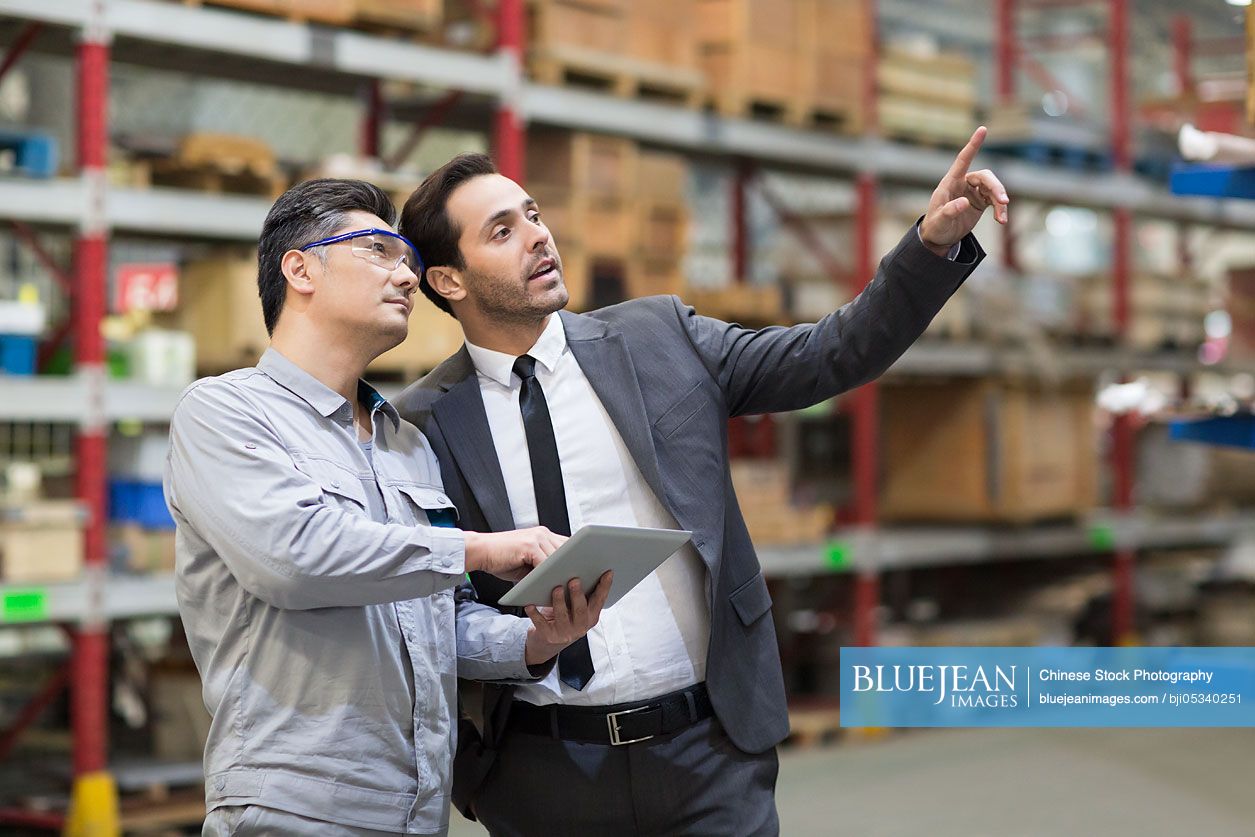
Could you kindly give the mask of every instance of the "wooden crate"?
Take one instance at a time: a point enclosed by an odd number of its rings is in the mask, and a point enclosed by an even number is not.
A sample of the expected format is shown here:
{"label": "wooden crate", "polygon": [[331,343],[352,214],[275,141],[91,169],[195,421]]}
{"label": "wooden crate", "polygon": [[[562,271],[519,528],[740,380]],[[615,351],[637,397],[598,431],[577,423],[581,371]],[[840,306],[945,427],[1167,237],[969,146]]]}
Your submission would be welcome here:
{"label": "wooden crate", "polygon": [[1097,449],[1091,393],[1083,391],[1043,391],[992,380],[974,380],[886,387],[882,389],[884,468],[881,495],[881,516],[887,520],[928,520],[952,522],[1021,522],[1080,515],[1095,506]]}
{"label": "wooden crate", "polygon": [[184,4],[193,6],[210,5],[227,7],[276,16],[299,22],[311,22],[335,26],[349,25],[353,19],[354,0],[183,0]]}
{"label": "wooden crate", "polygon": [[924,55],[890,49],[886,51],[877,65],[877,87],[883,94],[917,98],[925,101],[955,105],[961,108],[974,109],[978,101],[978,95],[975,63],[967,56],[950,53],[939,53],[935,55]]}
{"label": "wooden crate", "polygon": [[594,197],[588,192],[534,184],[528,191],[537,200],[543,221],[548,225],[561,254],[573,247],[581,249],[594,256],[605,256],[624,259],[633,251],[635,238],[635,213],[627,202]]}
{"label": "wooden crate", "polygon": [[558,247],[562,261],[564,281],[570,295],[567,308],[574,311],[586,311],[618,303],[628,298],[628,261],[620,257],[591,254],[584,248],[577,245],[565,246]]}
{"label": "wooden crate", "polygon": [[420,31],[430,31],[436,29],[442,22],[443,0],[351,0],[353,22],[358,25],[369,27],[385,27],[393,29]]}
{"label": "wooden crate", "polygon": [[867,69],[867,57],[859,55],[847,55],[818,48],[807,58],[802,71],[805,77],[805,95],[796,106],[795,122],[819,128],[827,128],[850,134],[861,133],[865,124],[865,104]]}
{"label": "wooden crate", "polygon": [[158,758],[171,761],[197,761],[203,757],[212,718],[205,706],[200,678],[194,666],[178,663],[156,664],[150,668],[148,693],[150,697],[154,755]]}
{"label": "wooden crate", "polygon": [[800,15],[801,35],[800,56],[804,86],[796,122],[838,130],[844,133],[859,133],[863,128],[869,56],[875,41],[875,28],[863,0],[803,0]]}
{"label": "wooden crate", "polygon": [[803,52],[806,44],[802,34],[805,12],[804,0],[698,0],[697,32],[701,48],[702,68],[706,75],[713,104],[720,113],[730,116],[762,116],[788,122],[794,120],[800,112],[800,101],[806,98],[807,81],[811,73]]}
{"label": "wooden crate", "polygon": [[714,288],[688,288],[683,295],[684,301],[695,308],[699,314],[730,322],[737,322],[749,326],[758,326],[782,323],[786,318],[782,289],[777,285],[763,286],[740,284]]}
{"label": "wooden crate", "polygon": [[368,375],[385,374],[408,381],[417,379],[456,352],[463,344],[463,333],[456,319],[440,310],[418,291],[414,298],[414,309],[410,315],[408,336],[404,342],[375,359],[368,368]]}
{"label": "wooden crate", "polygon": [[876,34],[874,22],[868,14],[868,4],[863,0],[804,0],[801,9],[803,32],[803,38],[809,38],[817,48],[830,54],[851,57],[866,57],[875,44]]}
{"label": "wooden crate", "polygon": [[1231,332],[1227,359],[1233,362],[1255,362],[1255,267],[1235,267],[1228,272],[1228,291],[1224,306],[1231,317]]}
{"label": "wooden crate", "polygon": [[1248,6],[1246,10],[1245,24],[1246,40],[1246,57],[1247,79],[1246,106],[1246,119],[1249,124],[1255,125],[1255,8]]}
{"label": "wooden crate", "polygon": [[[191,262],[182,269],[180,279],[180,309],[173,315],[172,325],[193,335],[197,348],[197,366],[199,374],[216,374],[233,369],[254,365],[269,345],[258,294],[256,258],[243,256]],[[368,369],[368,374],[415,377],[429,370],[458,349],[463,336],[457,322],[416,292],[409,324],[409,335],[403,343],[377,358]]]}
{"label": "wooden crate", "polygon": [[[1211,308],[1210,291],[1205,283],[1177,276],[1140,273],[1131,279],[1129,307],[1130,313],[1128,330],[1125,339],[1128,345],[1141,350],[1154,350],[1172,347],[1195,348],[1204,341],[1204,319]],[[1071,333],[1087,338],[1113,342],[1116,338],[1112,281],[1106,276],[1091,276],[1080,280],[1076,296],[1075,317]]]}
{"label": "wooden crate", "polygon": [[563,131],[540,130],[529,132],[527,184],[564,257],[577,250],[590,257],[625,259],[633,249],[635,237],[633,200],[637,187],[638,156],[635,142],[629,139]]}
{"label": "wooden crate", "polygon": [[173,572],[175,568],[175,531],[171,529],[156,530],[143,528],[135,524],[122,524],[109,527],[109,541],[122,549],[128,570],[139,573],[166,573]]}
{"label": "wooden crate", "polygon": [[920,53],[892,47],[884,51],[877,70],[878,117],[882,131],[888,135],[924,143],[950,145],[966,143],[977,124],[977,94],[975,64],[968,56],[954,53]]}
{"label": "wooden crate", "polygon": [[730,465],[731,479],[751,538],[756,545],[784,545],[814,543],[822,539],[831,526],[833,515],[831,507],[825,505],[797,506],[792,501],[788,464],[782,459],[734,459]]}
{"label": "wooden crate", "polygon": [[[648,151],[641,151],[638,158],[638,173],[635,198],[632,202],[634,211],[633,254],[655,262],[654,268],[665,262],[675,263],[671,266],[677,273],[687,250],[689,218],[687,196],[688,162],[682,155]],[[676,293],[678,290],[659,290],[655,293]]]}
{"label": "wooden crate", "polygon": [[197,369],[200,374],[214,374],[255,364],[269,344],[258,293],[256,257],[241,255],[193,261],[186,264],[179,273],[179,308],[169,319],[170,326],[191,333],[196,343]]}
{"label": "wooden crate", "polygon": [[693,34],[697,16],[697,0],[634,0],[627,6],[628,32],[627,51],[634,59],[700,74],[700,65],[698,43]]}
{"label": "wooden crate", "polygon": [[83,518],[80,504],[72,501],[37,501],[20,506],[0,508],[0,580],[8,584],[45,583],[75,580],[81,574],[83,563]]}
{"label": "wooden crate", "polygon": [[180,141],[173,157],[148,161],[151,185],[216,192],[251,194],[276,198],[287,188],[287,179],[280,170],[274,152],[262,141],[254,138],[235,135],[198,132],[186,135]]}
{"label": "wooden crate", "polygon": [[705,82],[696,62],[691,37],[680,27],[694,0],[679,0],[671,5],[670,27],[665,26],[664,12],[654,0],[640,4],[599,0],[595,4],[581,0],[533,0],[528,6],[528,67],[533,77],[545,84],[593,87],[626,98],[662,99],[694,107],[701,102]]}
{"label": "wooden crate", "polygon": [[683,295],[685,285],[682,262],[674,260],[654,258],[647,256],[628,259],[626,273],[626,294],[629,299],[655,295]]}
{"label": "wooden crate", "polygon": [[594,199],[626,201],[636,192],[638,155],[636,143],[629,139],[582,132],[537,128],[528,131],[526,183],[530,189],[534,183],[588,193]]}

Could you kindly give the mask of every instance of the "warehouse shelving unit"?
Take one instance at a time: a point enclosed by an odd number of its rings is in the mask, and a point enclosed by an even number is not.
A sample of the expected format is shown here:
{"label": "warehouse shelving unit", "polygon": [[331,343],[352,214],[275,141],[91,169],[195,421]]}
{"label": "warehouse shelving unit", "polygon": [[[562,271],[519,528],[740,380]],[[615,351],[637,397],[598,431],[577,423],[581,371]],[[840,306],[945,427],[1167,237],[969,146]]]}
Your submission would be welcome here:
{"label": "warehouse shelving unit", "polygon": [[[952,153],[866,137],[836,136],[529,82],[523,76],[523,0],[499,0],[499,46],[491,55],[476,55],[223,10],[143,0],[0,0],[0,17],[37,25],[40,47],[77,56],[80,176],[46,181],[0,181],[0,218],[74,230],[77,234],[75,311],[79,369],[65,379],[1,379],[0,421],[72,422],[80,426],[78,493],[92,513],[87,542],[88,572],[80,583],[0,589],[0,625],[54,622],[73,626],[76,637],[72,661],[75,774],[82,777],[105,770],[107,625],[111,620],[176,613],[172,577],[114,578],[104,574],[105,437],[109,426],[119,420],[166,421],[178,392],[105,379],[98,323],[104,315],[108,234],[134,232],[200,240],[255,240],[270,202],[264,199],[157,188],[143,191],[105,187],[107,64],[112,60],[354,95],[368,83],[362,149],[378,151],[380,78],[464,92],[487,102],[496,161],[504,174],[520,179],[524,170],[524,129],[528,123],[617,134],[680,151],[856,178],[850,206],[857,218],[855,276],[871,277],[877,257],[873,242],[878,183],[932,188],[950,165]],[[874,384],[846,398],[854,426],[855,522],[830,544],[760,551],[765,571],[775,577],[833,572],[855,575],[855,641],[873,644],[881,571],[931,565],[1115,552],[1122,627],[1130,624],[1132,554],[1140,548],[1225,543],[1252,525],[1241,515],[1150,520],[1130,509],[1131,447],[1117,444],[1118,509],[1075,524],[1002,530],[977,527],[905,530],[876,525],[877,399]],[[1014,198],[1110,210],[1120,219],[1117,306],[1127,320],[1129,215],[1234,229],[1255,229],[1255,203],[1178,197],[1127,170],[1098,175],[1005,160],[996,169]],[[980,375],[1043,371],[1027,352],[982,346],[923,342],[912,348],[889,374]],[[1203,369],[1194,359],[1171,353],[1147,354],[1118,348],[1064,350],[1056,363],[1068,375],[1092,375],[1105,370],[1159,369],[1187,374]],[[997,0],[1003,96],[1014,93],[1007,62],[1014,62],[1014,0]],[[1110,0],[1116,33],[1127,25],[1127,0]],[[867,105],[873,115],[874,67],[868,74]],[[1121,57],[1112,90],[1125,88]],[[1127,154],[1127,123],[1116,135]]]}

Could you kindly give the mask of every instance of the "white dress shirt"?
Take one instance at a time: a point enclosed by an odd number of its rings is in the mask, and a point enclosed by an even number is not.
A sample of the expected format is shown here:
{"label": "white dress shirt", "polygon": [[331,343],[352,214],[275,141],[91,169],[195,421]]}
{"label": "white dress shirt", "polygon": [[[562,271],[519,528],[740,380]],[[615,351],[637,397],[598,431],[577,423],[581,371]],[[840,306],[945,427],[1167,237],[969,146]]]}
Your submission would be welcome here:
{"label": "white dress shirt", "polygon": [[[607,705],[652,698],[704,681],[711,622],[705,593],[706,568],[690,543],[609,609],[603,610],[599,623],[587,635],[596,674],[581,692],[560,683],[556,666],[545,680],[518,687],[515,697],[534,704]],[[572,533],[591,523],[673,529],[681,528],[647,484],[612,421],[569,348],[560,316],[554,314],[529,354],[536,359],[536,377],[544,391],[559,454]],[[519,403],[521,380],[511,371],[516,357],[466,343],[474,363],[515,526],[522,528],[539,525],[529,455]]]}

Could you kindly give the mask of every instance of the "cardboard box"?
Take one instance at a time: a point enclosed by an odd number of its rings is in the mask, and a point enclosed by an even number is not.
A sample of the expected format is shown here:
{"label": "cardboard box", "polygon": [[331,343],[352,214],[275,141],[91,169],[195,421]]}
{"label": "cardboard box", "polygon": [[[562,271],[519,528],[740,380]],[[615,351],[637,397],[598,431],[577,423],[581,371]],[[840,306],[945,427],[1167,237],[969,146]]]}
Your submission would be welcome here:
{"label": "cardboard box", "polygon": [[625,13],[627,5],[623,0],[530,0],[527,5],[528,47],[530,60],[547,59],[569,48],[610,55],[621,55],[627,51],[629,36],[628,18]]}
{"label": "cardboard box", "polygon": [[85,515],[79,503],[72,501],[39,501],[34,503],[0,508],[0,577],[6,584],[49,583],[75,580],[80,576],[84,557],[83,530]]}
{"label": "cardboard box", "polygon": [[109,536],[110,542],[117,545],[123,550],[125,565],[131,571],[139,573],[170,573],[175,571],[175,531],[168,529],[148,529],[132,524],[110,526]]}
{"label": "cardboard box", "polygon": [[831,527],[833,520],[832,507],[822,504],[799,506],[794,504],[791,495],[791,482],[787,463],[779,459],[734,459],[730,464],[731,477],[741,511],[752,540],[758,546],[774,546],[816,543],[823,539]]}
{"label": "cardboard box", "polygon": [[881,398],[884,469],[880,499],[882,519],[959,522],[1024,522],[1082,514],[1095,506],[1098,454],[1091,392],[1070,390],[1046,391],[993,380],[965,380],[882,387]]}
{"label": "cardboard box", "polygon": [[170,761],[197,761],[202,760],[212,719],[204,704],[201,681],[194,667],[178,664],[154,665],[150,670],[149,691],[154,754],[158,759]]}
{"label": "cardboard box", "polygon": [[[202,374],[214,374],[255,364],[269,345],[257,289],[256,261],[252,258],[219,258],[188,263],[180,275],[180,306],[172,321],[195,338],[198,370]],[[438,309],[417,291],[409,323],[409,335],[403,343],[377,358],[368,369],[368,375],[374,373],[415,375],[428,371],[458,349],[462,341],[461,329],[456,320]]]}
{"label": "cardboard box", "polygon": [[197,370],[202,374],[216,374],[233,369],[254,365],[269,345],[269,336],[266,331],[258,291],[256,257],[240,255],[193,261],[186,264],[180,273],[179,308],[169,318],[176,328],[190,333],[195,341]]}

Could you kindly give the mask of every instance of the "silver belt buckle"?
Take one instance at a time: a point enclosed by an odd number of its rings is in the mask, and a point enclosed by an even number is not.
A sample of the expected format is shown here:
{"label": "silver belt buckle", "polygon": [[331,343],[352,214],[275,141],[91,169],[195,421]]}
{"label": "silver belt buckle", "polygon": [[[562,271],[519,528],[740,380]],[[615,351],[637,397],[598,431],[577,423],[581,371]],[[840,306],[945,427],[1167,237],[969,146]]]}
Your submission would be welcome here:
{"label": "silver belt buckle", "polygon": [[606,717],[610,739],[612,746],[617,746],[641,742],[652,739],[656,735],[648,735],[640,738],[627,740],[622,740],[618,722],[618,716],[625,715],[645,711],[655,707],[646,706],[630,710],[626,710],[614,713],[609,713]]}

